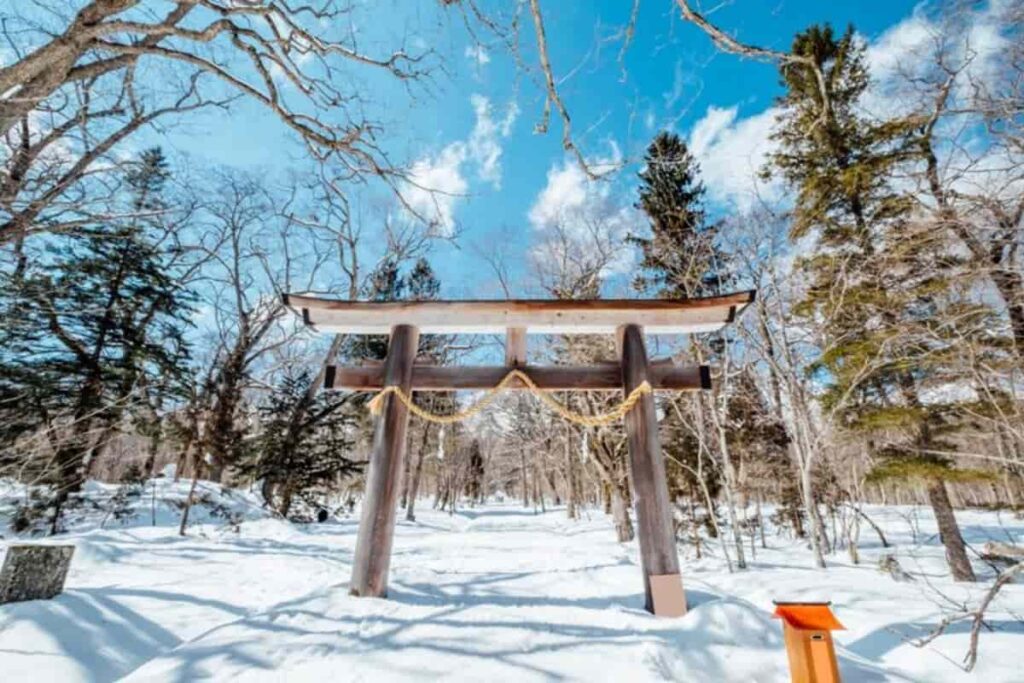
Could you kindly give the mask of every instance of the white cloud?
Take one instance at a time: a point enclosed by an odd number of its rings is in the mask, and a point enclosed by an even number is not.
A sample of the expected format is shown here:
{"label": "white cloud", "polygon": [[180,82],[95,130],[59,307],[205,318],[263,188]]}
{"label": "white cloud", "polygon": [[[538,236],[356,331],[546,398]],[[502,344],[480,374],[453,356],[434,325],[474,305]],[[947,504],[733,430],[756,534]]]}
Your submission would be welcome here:
{"label": "white cloud", "polygon": [[476,118],[475,124],[467,139],[451,142],[438,153],[427,155],[414,162],[409,172],[409,183],[402,193],[411,210],[449,234],[454,228],[457,203],[468,195],[471,185],[467,175],[471,168],[477,179],[499,189],[501,181],[501,170],[502,141],[510,135],[519,110],[513,102],[500,120],[494,120],[492,104],[485,96],[473,95],[470,99]]}
{"label": "white cloud", "polygon": [[[860,105],[864,111],[875,116],[886,117],[930,110],[934,106],[937,84],[945,81],[949,73],[935,64],[940,54],[944,66],[959,71],[947,105],[949,109],[970,110],[978,88],[999,90],[998,80],[1006,73],[1003,62],[1010,43],[1007,32],[1011,30],[1006,21],[1006,5],[1000,0],[994,0],[969,11],[954,14],[950,17],[933,16],[920,9],[911,16],[887,30],[867,47],[866,54],[872,82]],[[1020,179],[1008,171],[1017,165],[985,130],[980,121],[965,115],[939,121],[937,152],[944,181],[963,192],[1011,195],[1020,191]]]}
{"label": "white cloud", "polygon": [[557,223],[567,215],[578,211],[586,205],[588,197],[594,191],[584,173],[574,161],[566,160],[548,170],[547,183],[529,211],[529,219],[534,228],[541,229]]}
{"label": "white cloud", "polygon": [[978,14],[967,33],[962,49],[966,53],[974,56],[968,68],[968,79],[964,80],[977,83],[990,83],[996,76],[999,61],[1003,58],[1005,50],[1011,46],[1010,41],[1005,34],[1006,27],[1002,24],[1001,3],[993,2],[985,11]]}
{"label": "white cloud", "polygon": [[493,120],[491,103],[486,97],[474,94],[470,99],[476,115],[476,123],[468,141],[468,153],[477,165],[477,173],[481,180],[491,183],[496,189],[500,189],[501,175],[500,159],[503,149],[500,141],[509,136],[519,111],[515,102],[509,105],[503,118],[499,121]]}
{"label": "white cloud", "polygon": [[722,108],[711,106],[690,132],[689,147],[699,163],[709,199],[717,203],[738,205],[742,209],[748,209],[760,198],[774,201],[779,195],[782,187],[776,183],[764,183],[757,176],[774,144],[768,139],[777,115],[777,109],[772,108],[750,117],[737,119],[738,107]]}
{"label": "white cloud", "polygon": [[692,153],[697,157],[705,156],[712,144],[722,135],[723,131],[735,122],[737,114],[737,107],[722,108],[710,106],[704,117],[695,124],[690,136],[689,145]]}
{"label": "white cloud", "polygon": [[409,185],[403,192],[404,199],[416,214],[448,233],[454,229],[455,221],[454,215],[456,202],[467,194],[468,183],[461,169],[466,157],[465,146],[463,142],[456,142],[447,146],[436,156],[423,158],[414,163],[409,173]]}
{"label": "white cloud", "polygon": [[[612,193],[613,185],[607,180],[594,181],[588,178],[575,159],[567,156],[564,160],[551,166],[547,174],[547,182],[528,212],[529,221],[534,228],[539,230],[581,215],[587,208],[607,205]],[[610,148],[608,156],[586,161],[591,169],[599,173],[604,169],[618,168],[622,163],[622,152],[614,142],[609,142]]]}
{"label": "white cloud", "polygon": [[686,82],[682,62],[677,59],[674,66],[673,77],[673,84],[671,90],[662,93],[666,108],[671,110],[682,95]]}
{"label": "white cloud", "polygon": [[[860,105],[865,111],[878,116],[890,116],[908,113],[919,102],[906,87],[907,77],[928,80],[928,71],[935,71],[935,57],[941,50],[946,65],[964,67],[954,90],[955,97],[965,99],[970,97],[976,84],[989,82],[995,74],[1002,52],[1009,44],[1002,21],[1003,5],[997,0],[981,7],[975,11],[956,15],[950,25],[942,25],[939,18],[931,16],[919,7],[911,16],[888,29],[866,46],[866,60],[872,82]],[[931,78],[946,76],[942,74]]]}
{"label": "white cloud", "polygon": [[870,115],[880,118],[886,118],[910,113],[915,105],[914,98],[907,97],[899,92],[903,78],[910,75],[919,76],[930,63],[929,52],[935,48],[939,27],[920,11],[916,11],[913,15],[886,30],[875,40],[870,42],[863,38],[865,45],[865,60],[871,79],[871,85],[861,98],[859,105],[860,109]]}
{"label": "white cloud", "polygon": [[[546,183],[529,210],[528,218],[537,239],[530,256],[536,261],[560,259],[562,250],[570,249],[583,255],[598,248],[599,244],[618,243],[641,223],[637,212],[622,196],[621,189],[608,180],[590,180],[574,158],[567,157],[549,168]],[[605,265],[602,276],[630,273],[634,268],[634,250],[622,249]],[[621,153],[613,143],[609,156],[588,161],[593,168],[621,165]]]}
{"label": "white cloud", "polygon": [[491,59],[489,53],[483,46],[477,45],[470,45],[465,48],[464,55],[468,59],[477,67],[482,67],[490,63]]}
{"label": "white cloud", "polygon": [[879,81],[886,81],[895,77],[907,65],[908,57],[918,58],[934,42],[937,27],[919,11],[912,16],[900,22],[886,31],[874,41],[866,45],[865,56],[866,64],[873,79]]}
{"label": "white cloud", "polygon": [[644,120],[644,125],[647,131],[653,131],[657,124],[655,112],[653,110],[649,110],[645,113]]}

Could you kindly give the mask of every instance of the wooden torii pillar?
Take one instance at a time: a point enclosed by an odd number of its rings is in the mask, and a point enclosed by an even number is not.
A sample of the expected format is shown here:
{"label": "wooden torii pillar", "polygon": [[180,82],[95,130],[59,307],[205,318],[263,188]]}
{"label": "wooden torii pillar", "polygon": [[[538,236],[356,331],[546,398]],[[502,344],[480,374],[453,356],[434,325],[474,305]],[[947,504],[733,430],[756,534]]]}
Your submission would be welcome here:
{"label": "wooden torii pillar", "polygon": [[[679,334],[714,331],[733,321],[754,298],[754,291],[689,300],[557,300],[376,302],[342,301],[295,294],[286,296],[286,304],[300,312],[306,324],[330,333],[390,334],[387,357],[383,364],[328,368],[324,388],[374,392],[391,385],[410,392],[492,389],[512,368],[525,371],[539,388],[546,391],[589,390],[630,392],[646,380],[655,390],[698,390],[711,388],[708,367],[680,367],[667,360],[648,361],[643,334]],[[673,525],[673,514],[658,435],[658,426],[653,395],[646,394],[625,417],[647,611],[660,616],[680,616],[686,611]],[[405,457],[408,411],[402,402],[390,395],[376,424],[349,591],[356,596],[386,597],[398,495]],[[526,334],[616,334],[620,356],[617,361],[585,366],[530,366],[526,361]],[[506,334],[506,365],[445,367],[415,364],[419,334]]]}

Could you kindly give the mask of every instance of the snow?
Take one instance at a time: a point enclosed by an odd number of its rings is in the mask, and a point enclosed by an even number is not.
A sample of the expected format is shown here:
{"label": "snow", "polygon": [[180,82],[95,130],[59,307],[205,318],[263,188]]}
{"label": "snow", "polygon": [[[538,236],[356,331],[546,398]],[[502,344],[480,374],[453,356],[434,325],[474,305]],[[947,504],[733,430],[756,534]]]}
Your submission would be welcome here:
{"label": "snow", "polygon": [[[1024,644],[1024,585],[1008,585],[994,604],[973,675],[956,667],[968,647],[966,623],[921,649],[904,641],[926,634],[959,601],[977,602],[986,585],[955,584],[949,579],[929,512],[923,508],[871,507],[866,510],[886,531],[901,563],[916,579],[902,584],[877,571],[877,560],[884,551],[869,528],[862,531],[862,564],[853,566],[845,555],[830,556],[828,571],[811,569],[811,554],[802,543],[772,534],[747,571],[729,574],[720,556],[694,560],[692,548],[680,547],[690,612],[680,619],[657,619],[643,611],[636,544],[616,544],[610,520],[593,510],[577,521],[566,520],[563,508],[536,514],[511,500],[447,515],[422,504],[417,523],[398,523],[388,600],[351,598],[346,591],[357,522],[353,517],[300,526],[267,516],[251,494],[222,494],[214,484],[203,484],[208,504],[198,507],[187,538],[178,537],[176,500],[184,499],[188,484],[159,481],[136,501],[138,516],[112,524],[99,505],[56,540],[77,545],[66,592],[53,600],[0,606],[0,667],[5,681],[187,681],[199,678],[255,680],[609,680],[649,681],[682,680],[789,681],[780,623],[771,618],[772,600],[829,599],[847,630],[834,633],[844,681],[1020,681],[1018,652]],[[958,513],[969,541],[978,547],[987,539],[1024,541],[1024,523],[1003,512],[965,511]],[[114,487],[92,484],[88,495],[99,500],[113,495]],[[990,581],[992,573],[980,562],[975,567]],[[233,521],[225,525],[224,510],[232,511]]]}

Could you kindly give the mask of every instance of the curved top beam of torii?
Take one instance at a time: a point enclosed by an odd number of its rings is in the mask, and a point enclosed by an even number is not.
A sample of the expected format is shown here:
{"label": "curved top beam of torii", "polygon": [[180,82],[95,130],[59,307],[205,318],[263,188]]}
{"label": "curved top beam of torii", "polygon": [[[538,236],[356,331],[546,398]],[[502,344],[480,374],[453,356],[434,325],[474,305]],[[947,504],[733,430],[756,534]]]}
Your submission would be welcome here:
{"label": "curved top beam of torii", "polygon": [[388,334],[395,325],[412,325],[424,334],[485,334],[502,333],[511,328],[520,328],[531,334],[612,334],[622,325],[632,324],[641,326],[647,334],[683,334],[715,331],[730,323],[754,300],[755,292],[751,290],[719,296],[690,299],[635,300],[631,299],[545,300],[490,300],[373,302],[330,299],[304,294],[285,294],[285,304],[301,313],[305,322],[324,332],[356,334]]}

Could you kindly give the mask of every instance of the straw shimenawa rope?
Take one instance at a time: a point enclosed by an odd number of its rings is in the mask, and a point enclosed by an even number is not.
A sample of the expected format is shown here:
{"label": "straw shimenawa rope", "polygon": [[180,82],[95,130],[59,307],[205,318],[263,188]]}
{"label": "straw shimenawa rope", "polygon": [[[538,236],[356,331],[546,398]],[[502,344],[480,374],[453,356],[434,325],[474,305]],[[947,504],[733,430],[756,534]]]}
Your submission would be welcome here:
{"label": "straw shimenawa rope", "polygon": [[368,404],[372,415],[378,415],[382,412],[386,396],[393,394],[414,414],[427,421],[439,424],[450,424],[467,420],[485,409],[505,387],[515,380],[519,380],[536,396],[554,412],[564,419],[579,425],[591,427],[603,426],[622,419],[644,395],[654,392],[651,386],[646,380],[632,390],[626,398],[610,412],[597,415],[585,415],[565,407],[539,388],[527,374],[517,369],[513,369],[494,387],[488,390],[481,399],[466,409],[452,414],[435,414],[420,407],[414,403],[409,395],[398,386],[388,386],[381,390]]}

